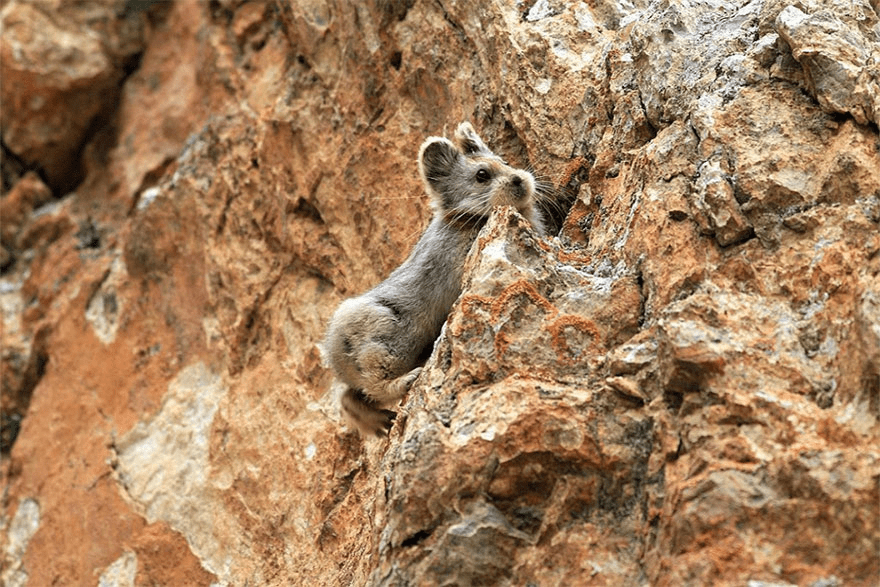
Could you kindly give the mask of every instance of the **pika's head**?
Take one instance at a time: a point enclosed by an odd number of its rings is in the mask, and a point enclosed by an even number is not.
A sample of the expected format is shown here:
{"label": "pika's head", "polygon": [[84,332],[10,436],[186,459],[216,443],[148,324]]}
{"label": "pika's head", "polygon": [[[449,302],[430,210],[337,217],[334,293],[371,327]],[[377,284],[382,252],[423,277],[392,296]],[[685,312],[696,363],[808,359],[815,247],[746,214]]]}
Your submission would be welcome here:
{"label": "pika's head", "polygon": [[534,210],[535,180],[528,171],[512,168],[488,148],[469,123],[463,122],[457,128],[453,141],[438,137],[429,137],[421,146],[419,157],[420,172],[436,211],[449,217],[462,216],[472,216],[487,217],[494,206],[505,205],[513,206],[537,226],[536,214]]}

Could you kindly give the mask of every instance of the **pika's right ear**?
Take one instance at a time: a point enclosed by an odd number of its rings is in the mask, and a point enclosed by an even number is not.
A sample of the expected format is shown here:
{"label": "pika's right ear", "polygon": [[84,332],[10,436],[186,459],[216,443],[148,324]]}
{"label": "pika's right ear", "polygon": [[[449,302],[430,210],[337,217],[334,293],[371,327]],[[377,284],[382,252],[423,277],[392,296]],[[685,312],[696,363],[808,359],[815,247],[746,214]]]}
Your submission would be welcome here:
{"label": "pika's right ear", "polygon": [[493,154],[476,132],[473,127],[469,122],[462,122],[458,127],[454,135],[454,140],[463,154],[468,155],[472,155],[476,154],[483,155],[491,155]]}
{"label": "pika's right ear", "polygon": [[452,174],[461,154],[452,142],[444,138],[430,137],[422,144],[419,155],[419,168],[423,179],[430,188],[437,190],[442,183]]}

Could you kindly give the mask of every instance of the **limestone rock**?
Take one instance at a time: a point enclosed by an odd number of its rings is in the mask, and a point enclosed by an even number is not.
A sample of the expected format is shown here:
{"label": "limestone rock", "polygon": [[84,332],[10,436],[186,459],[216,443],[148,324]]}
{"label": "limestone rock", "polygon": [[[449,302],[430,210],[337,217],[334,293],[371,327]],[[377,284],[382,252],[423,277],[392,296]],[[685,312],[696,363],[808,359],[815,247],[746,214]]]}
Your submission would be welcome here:
{"label": "limestone rock", "polygon": [[[877,114],[877,3],[832,0],[720,0],[714,3],[624,2],[341,2],[9,2],[2,8],[2,276],[2,531],[3,581],[12,585],[868,585],[880,572],[880,160]],[[469,253],[461,295],[387,438],[365,439],[345,430],[336,404],[341,390],[323,363],[319,343],[338,302],[376,284],[403,260],[430,217],[414,159],[425,136],[446,134],[467,119],[509,163],[534,170],[555,233],[541,238],[511,209],[496,210]]]}
{"label": "limestone rock", "polygon": [[50,202],[52,198],[50,190],[34,172],[29,172],[16,182],[13,188],[0,202],[0,213],[4,220],[0,236],[4,250],[13,250],[21,247],[17,241],[26,221],[30,219],[36,209]]}
{"label": "limestone rock", "polygon": [[4,145],[27,164],[41,170],[54,190],[73,189],[81,177],[78,155],[94,124],[101,116],[106,122],[117,102],[118,85],[133,57],[142,50],[141,43],[142,15],[128,9],[124,2],[69,5],[59,1],[37,2],[13,1],[5,4],[0,15],[3,31],[0,47],[0,75],[4,79],[0,93],[4,106],[0,120]]}
{"label": "limestone rock", "polygon": [[877,15],[869,3],[863,0],[847,7],[841,16],[816,5],[816,13],[807,14],[794,6],[787,6],[776,18],[776,29],[791,48],[792,54],[805,68],[806,80],[811,92],[825,111],[850,114],[860,125],[871,121],[877,124],[880,110],[880,27]]}

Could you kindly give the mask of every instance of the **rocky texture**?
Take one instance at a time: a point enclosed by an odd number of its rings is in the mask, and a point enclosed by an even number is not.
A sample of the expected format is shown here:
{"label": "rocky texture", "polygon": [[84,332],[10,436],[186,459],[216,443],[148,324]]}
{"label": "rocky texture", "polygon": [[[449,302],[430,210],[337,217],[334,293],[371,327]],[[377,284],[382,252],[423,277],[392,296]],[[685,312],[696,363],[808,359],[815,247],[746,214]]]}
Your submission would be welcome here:
{"label": "rocky texture", "polygon": [[137,57],[143,50],[144,17],[135,2],[93,3],[72,3],[59,0],[47,0],[42,2],[8,2],[2,11],[3,36],[0,45],[0,73],[4,81],[0,95],[4,106],[0,121],[4,145],[29,166],[40,169],[52,187],[62,191],[74,187],[82,177],[78,157],[83,145],[101,124],[106,124],[117,103],[120,82],[137,63]]}
{"label": "rocky texture", "polygon": [[[870,585],[880,573],[880,162],[877,71],[880,31],[876,4],[836,0],[588,3],[322,2],[33,3],[10,0],[3,5],[2,67],[3,417],[3,579],[7,584],[636,585],[726,584]],[[555,185],[547,205],[559,235],[542,240],[510,209],[496,213],[470,252],[462,296],[387,439],[365,440],[342,429],[335,398],[341,391],[322,364],[319,342],[335,305],[380,280],[404,258],[429,216],[413,160],[424,136],[443,133],[469,118],[496,150]]]}
{"label": "rocky texture", "polygon": [[825,111],[850,114],[860,125],[872,120],[877,125],[880,111],[880,49],[876,41],[878,21],[877,16],[867,4],[858,3],[845,7],[841,14],[839,10],[810,10],[806,13],[796,6],[788,6],[777,16],[775,28],[792,50],[792,56],[803,65],[808,89]]}

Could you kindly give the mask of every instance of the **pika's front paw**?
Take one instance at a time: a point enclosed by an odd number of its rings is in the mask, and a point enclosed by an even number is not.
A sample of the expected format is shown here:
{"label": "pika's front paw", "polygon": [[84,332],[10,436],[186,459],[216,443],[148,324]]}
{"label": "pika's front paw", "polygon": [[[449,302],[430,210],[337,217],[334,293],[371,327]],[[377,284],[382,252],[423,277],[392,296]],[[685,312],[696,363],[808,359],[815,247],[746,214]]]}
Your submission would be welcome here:
{"label": "pika's front paw", "polygon": [[404,391],[408,391],[412,385],[422,372],[423,367],[417,367],[405,375],[401,377],[401,381]]}

